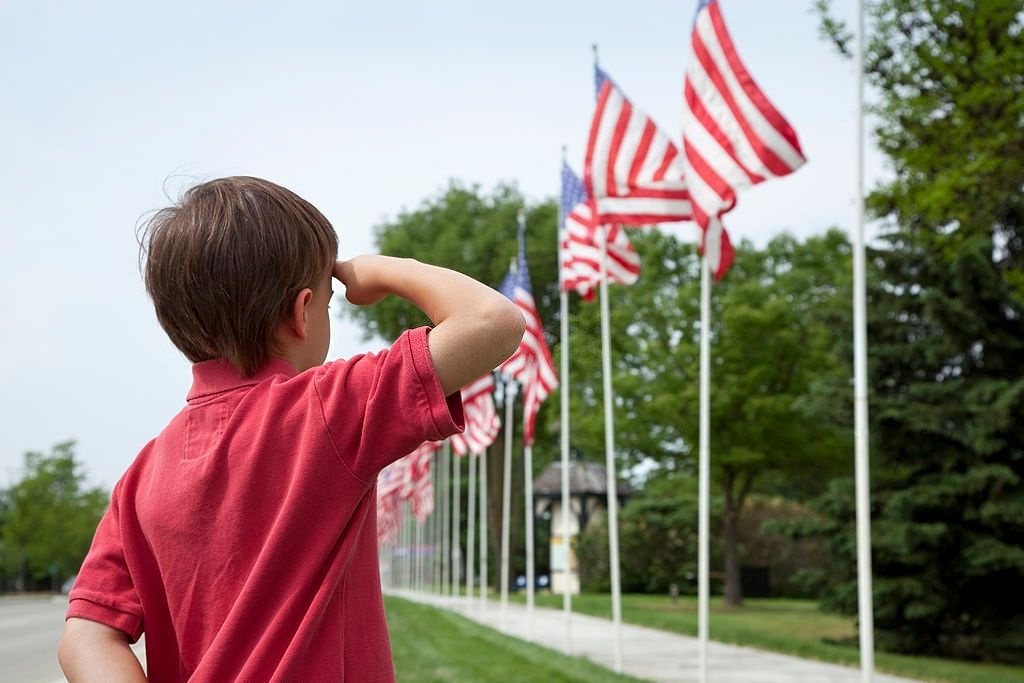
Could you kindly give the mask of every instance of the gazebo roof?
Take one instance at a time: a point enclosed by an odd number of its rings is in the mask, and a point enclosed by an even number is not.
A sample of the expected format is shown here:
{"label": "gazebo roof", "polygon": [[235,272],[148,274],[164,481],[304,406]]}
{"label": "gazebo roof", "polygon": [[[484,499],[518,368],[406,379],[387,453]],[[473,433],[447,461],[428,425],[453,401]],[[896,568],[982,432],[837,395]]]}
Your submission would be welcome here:
{"label": "gazebo roof", "polygon": [[[604,464],[585,460],[572,460],[569,465],[569,481],[570,495],[607,495],[607,483],[606,468]],[[535,496],[542,497],[552,497],[561,495],[561,465],[560,461],[555,461],[546,468],[541,475],[534,480],[533,487]],[[620,479],[617,483],[617,492],[618,496],[630,495],[633,491],[632,486]]]}

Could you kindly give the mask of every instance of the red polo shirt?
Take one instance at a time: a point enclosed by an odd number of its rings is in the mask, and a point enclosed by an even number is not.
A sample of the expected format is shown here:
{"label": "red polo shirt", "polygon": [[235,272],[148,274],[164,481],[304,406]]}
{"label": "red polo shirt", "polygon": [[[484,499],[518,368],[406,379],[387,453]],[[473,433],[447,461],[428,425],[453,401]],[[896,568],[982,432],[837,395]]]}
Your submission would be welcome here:
{"label": "red polo shirt", "polygon": [[298,374],[288,363],[274,359],[251,378],[242,379],[225,361],[197,362],[187,405],[154,440],[147,444],[119,481],[70,595],[67,616],[89,619],[123,630],[134,642],[145,631],[149,681],[156,682],[302,681],[393,681],[394,675],[379,582],[374,485],[378,471],[427,440],[440,440],[463,429],[460,394],[444,397],[427,349],[428,327],[405,332],[389,350],[331,363]]}

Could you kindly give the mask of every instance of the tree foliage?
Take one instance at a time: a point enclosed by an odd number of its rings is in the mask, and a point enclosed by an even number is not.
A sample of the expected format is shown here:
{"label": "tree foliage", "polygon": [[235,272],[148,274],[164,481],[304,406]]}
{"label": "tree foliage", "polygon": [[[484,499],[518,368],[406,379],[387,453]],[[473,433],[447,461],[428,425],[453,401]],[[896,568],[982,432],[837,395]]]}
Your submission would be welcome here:
{"label": "tree foliage", "polygon": [[[834,231],[802,242],[783,234],[761,249],[742,243],[733,270],[713,291],[713,457],[716,486],[724,498],[727,573],[735,604],[741,599],[736,531],[746,497],[756,488],[804,498],[821,492],[822,481],[850,449],[843,430],[820,416],[843,408],[827,409],[806,400],[812,383],[845,383],[844,366],[833,354],[837,336],[845,333],[832,324],[836,306],[849,301],[849,247],[842,235]],[[672,228],[632,230],[630,236],[642,260],[642,274],[635,286],[610,288],[611,332],[615,409],[616,455],[621,471],[641,464],[688,476],[694,473],[698,427],[699,257],[693,244],[676,237]],[[377,228],[377,241],[382,254],[409,256],[454,268],[492,285],[499,283],[515,250],[515,215],[525,203],[513,188],[502,186],[490,195],[453,183],[439,196]],[[587,459],[600,460],[605,448],[599,306],[580,303],[573,294],[570,307],[570,342],[571,442]],[[534,293],[556,361],[564,351],[555,332],[559,328],[555,204],[549,201],[527,209],[527,250]],[[374,307],[348,310],[368,332],[392,339],[407,327],[426,322],[409,304],[391,298]],[[558,456],[558,392],[540,411],[534,452],[536,472]]]}
{"label": "tree foliage", "polygon": [[23,477],[4,493],[6,501],[2,529],[2,548],[3,570],[8,576],[15,576],[22,589],[45,580],[56,581],[76,573],[88,549],[97,524],[108,504],[108,494],[100,488],[86,488],[81,464],[74,457],[74,441],[55,445],[50,453],[26,452]]}
{"label": "tree foliage", "polygon": [[[872,113],[878,146],[888,159],[891,176],[871,192],[867,206],[882,225],[882,241],[871,254],[869,332],[873,477],[875,624],[881,644],[898,650],[1024,662],[1024,413],[1024,150],[1024,4],[1018,0],[883,0],[870,4],[873,31],[866,56],[867,76],[877,99]],[[829,599],[833,606],[856,612],[852,483],[837,480],[821,504],[832,520],[824,529],[840,568]]]}

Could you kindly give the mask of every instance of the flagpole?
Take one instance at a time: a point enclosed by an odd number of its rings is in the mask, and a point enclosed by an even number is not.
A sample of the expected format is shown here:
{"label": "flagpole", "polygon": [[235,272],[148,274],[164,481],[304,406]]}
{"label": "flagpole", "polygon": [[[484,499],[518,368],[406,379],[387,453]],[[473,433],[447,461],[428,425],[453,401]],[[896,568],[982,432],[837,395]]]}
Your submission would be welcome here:
{"label": "flagpole", "polygon": [[422,591],[422,555],[421,551],[422,543],[422,535],[423,531],[421,521],[414,516],[415,532],[415,559],[414,566],[415,570],[414,577],[414,590],[418,592]]}
{"label": "flagpole", "polygon": [[453,458],[453,484],[452,488],[453,504],[452,523],[451,530],[452,536],[451,547],[452,551],[451,564],[452,569],[451,580],[452,596],[458,597],[460,590],[461,542],[461,457],[454,453]]}
{"label": "flagpole", "polygon": [[441,496],[440,498],[442,511],[441,520],[441,595],[448,595],[450,587],[449,579],[450,573],[450,544],[449,523],[450,511],[449,506],[450,498],[448,492],[450,484],[450,468],[451,448],[449,440],[445,440],[442,447],[440,487]]}
{"label": "flagpole", "polygon": [[509,543],[512,454],[514,401],[516,393],[516,383],[510,378],[506,378],[504,394],[506,415],[505,420],[505,446],[503,468],[503,485],[501,538],[500,603],[501,607],[500,618],[500,625],[504,628],[507,619],[509,575]]}
{"label": "flagpole", "polygon": [[621,594],[619,563],[617,479],[617,469],[615,460],[612,381],[610,355],[609,309],[607,265],[607,230],[602,224],[597,231],[600,241],[601,253],[600,276],[601,306],[602,366],[604,390],[607,496],[611,588],[614,637],[614,671],[622,673]]}
{"label": "flagpole", "polygon": [[[561,500],[562,522],[562,546],[565,551],[565,566],[563,572],[563,608],[565,628],[563,651],[567,655],[571,653],[571,585],[570,558],[571,554],[569,516],[570,512],[569,463],[570,426],[569,417],[569,342],[568,319],[568,292],[560,287],[560,336],[561,433],[560,437],[561,457]],[[564,229],[564,215],[557,236],[559,279],[561,283],[564,256],[561,242]],[[562,146],[563,165],[565,163],[566,147]]]}
{"label": "flagpole", "polygon": [[488,578],[488,514],[489,516],[487,489],[487,454],[486,449],[479,455],[480,497],[479,503],[480,509],[480,521],[479,525],[480,531],[479,551],[480,561],[480,603],[481,615],[487,608]]}
{"label": "flagpole", "polygon": [[864,234],[863,141],[863,127],[864,57],[866,45],[863,0],[858,0],[857,132],[857,217],[853,242],[854,297],[855,435],[856,530],[858,565],[858,604],[861,674],[863,683],[872,683],[874,668],[872,569],[870,537],[871,525],[869,493],[870,489],[868,437],[869,433],[868,412],[866,293],[866,272]]}
{"label": "flagpole", "polygon": [[477,477],[476,470],[477,458],[471,451],[468,457],[468,487],[467,510],[467,533],[466,580],[466,607],[468,612],[472,607],[474,583],[475,544],[476,488],[476,481]]}
{"label": "flagpole", "polygon": [[699,438],[699,487],[698,530],[699,541],[698,552],[698,641],[699,683],[708,683],[708,658],[707,649],[709,633],[709,518],[710,496],[710,291],[711,287],[710,268],[707,258],[701,257],[701,314],[700,339]]}

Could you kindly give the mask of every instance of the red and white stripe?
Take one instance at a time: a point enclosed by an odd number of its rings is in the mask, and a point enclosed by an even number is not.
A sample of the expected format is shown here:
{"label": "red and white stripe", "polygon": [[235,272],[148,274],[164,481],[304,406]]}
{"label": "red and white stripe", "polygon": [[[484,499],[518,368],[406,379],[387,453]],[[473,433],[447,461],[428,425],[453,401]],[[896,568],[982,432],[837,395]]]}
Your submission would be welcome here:
{"label": "red and white stripe", "polygon": [[453,448],[458,455],[477,454],[482,453],[494,442],[500,430],[500,423],[493,398],[494,382],[493,376],[488,373],[461,390],[465,421],[465,428],[462,434],[457,434],[450,437]]}
{"label": "red and white stripe", "polygon": [[771,178],[788,175],[806,162],[795,131],[758,87],[741,61],[726,27],[717,0],[710,0],[697,14],[690,42],[691,52],[684,83],[684,167],[694,218],[703,230],[703,251],[715,276],[720,278],[732,263],[732,248],[720,220],[721,215],[734,208],[738,191]]}
{"label": "red and white stripe", "polygon": [[[565,218],[565,229],[561,243],[561,268],[560,285],[563,291],[575,291],[588,301],[593,300],[595,289],[600,285],[600,265],[601,253],[593,200],[579,203]],[[624,229],[618,223],[606,227],[607,251],[607,270],[610,282],[630,285],[638,281],[640,270],[640,260]]]}
{"label": "red and white stripe", "polygon": [[519,347],[513,355],[499,367],[499,372],[512,377],[522,385],[524,394],[524,440],[527,445],[533,444],[535,418],[541,404],[559,384],[558,376],[551,353],[544,338],[544,331],[532,295],[521,287],[516,287],[514,302],[521,310],[526,321],[526,329]]}
{"label": "red and white stripe", "polygon": [[404,459],[408,461],[401,498],[412,500],[412,514],[422,522],[431,514],[434,508],[434,499],[431,468],[435,453],[440,447],[440,442],[433,442],[429,441],[424,443]]}
{"label": "red and white stripe", "polygon": [[407,465],[403,459],[390,464],[378,474],[376,495],[377,509],[377,527],[378,545],[384,545],[392,543],[396,540],[400,522],[400,499],[399,495],[405,478],[404,471]]}
{"label": "red and white stripe", "polygon": [[693,218],[689,193],[686,185],[681,155],[669,136],[660,130],[649,116],[635,107],[614,84],[610,79],[605,79],[600,91],[590,130],[585,161],[584,180],[588,194],[595,200],[600,224],[627,223],[637,225],[686,220]]}

